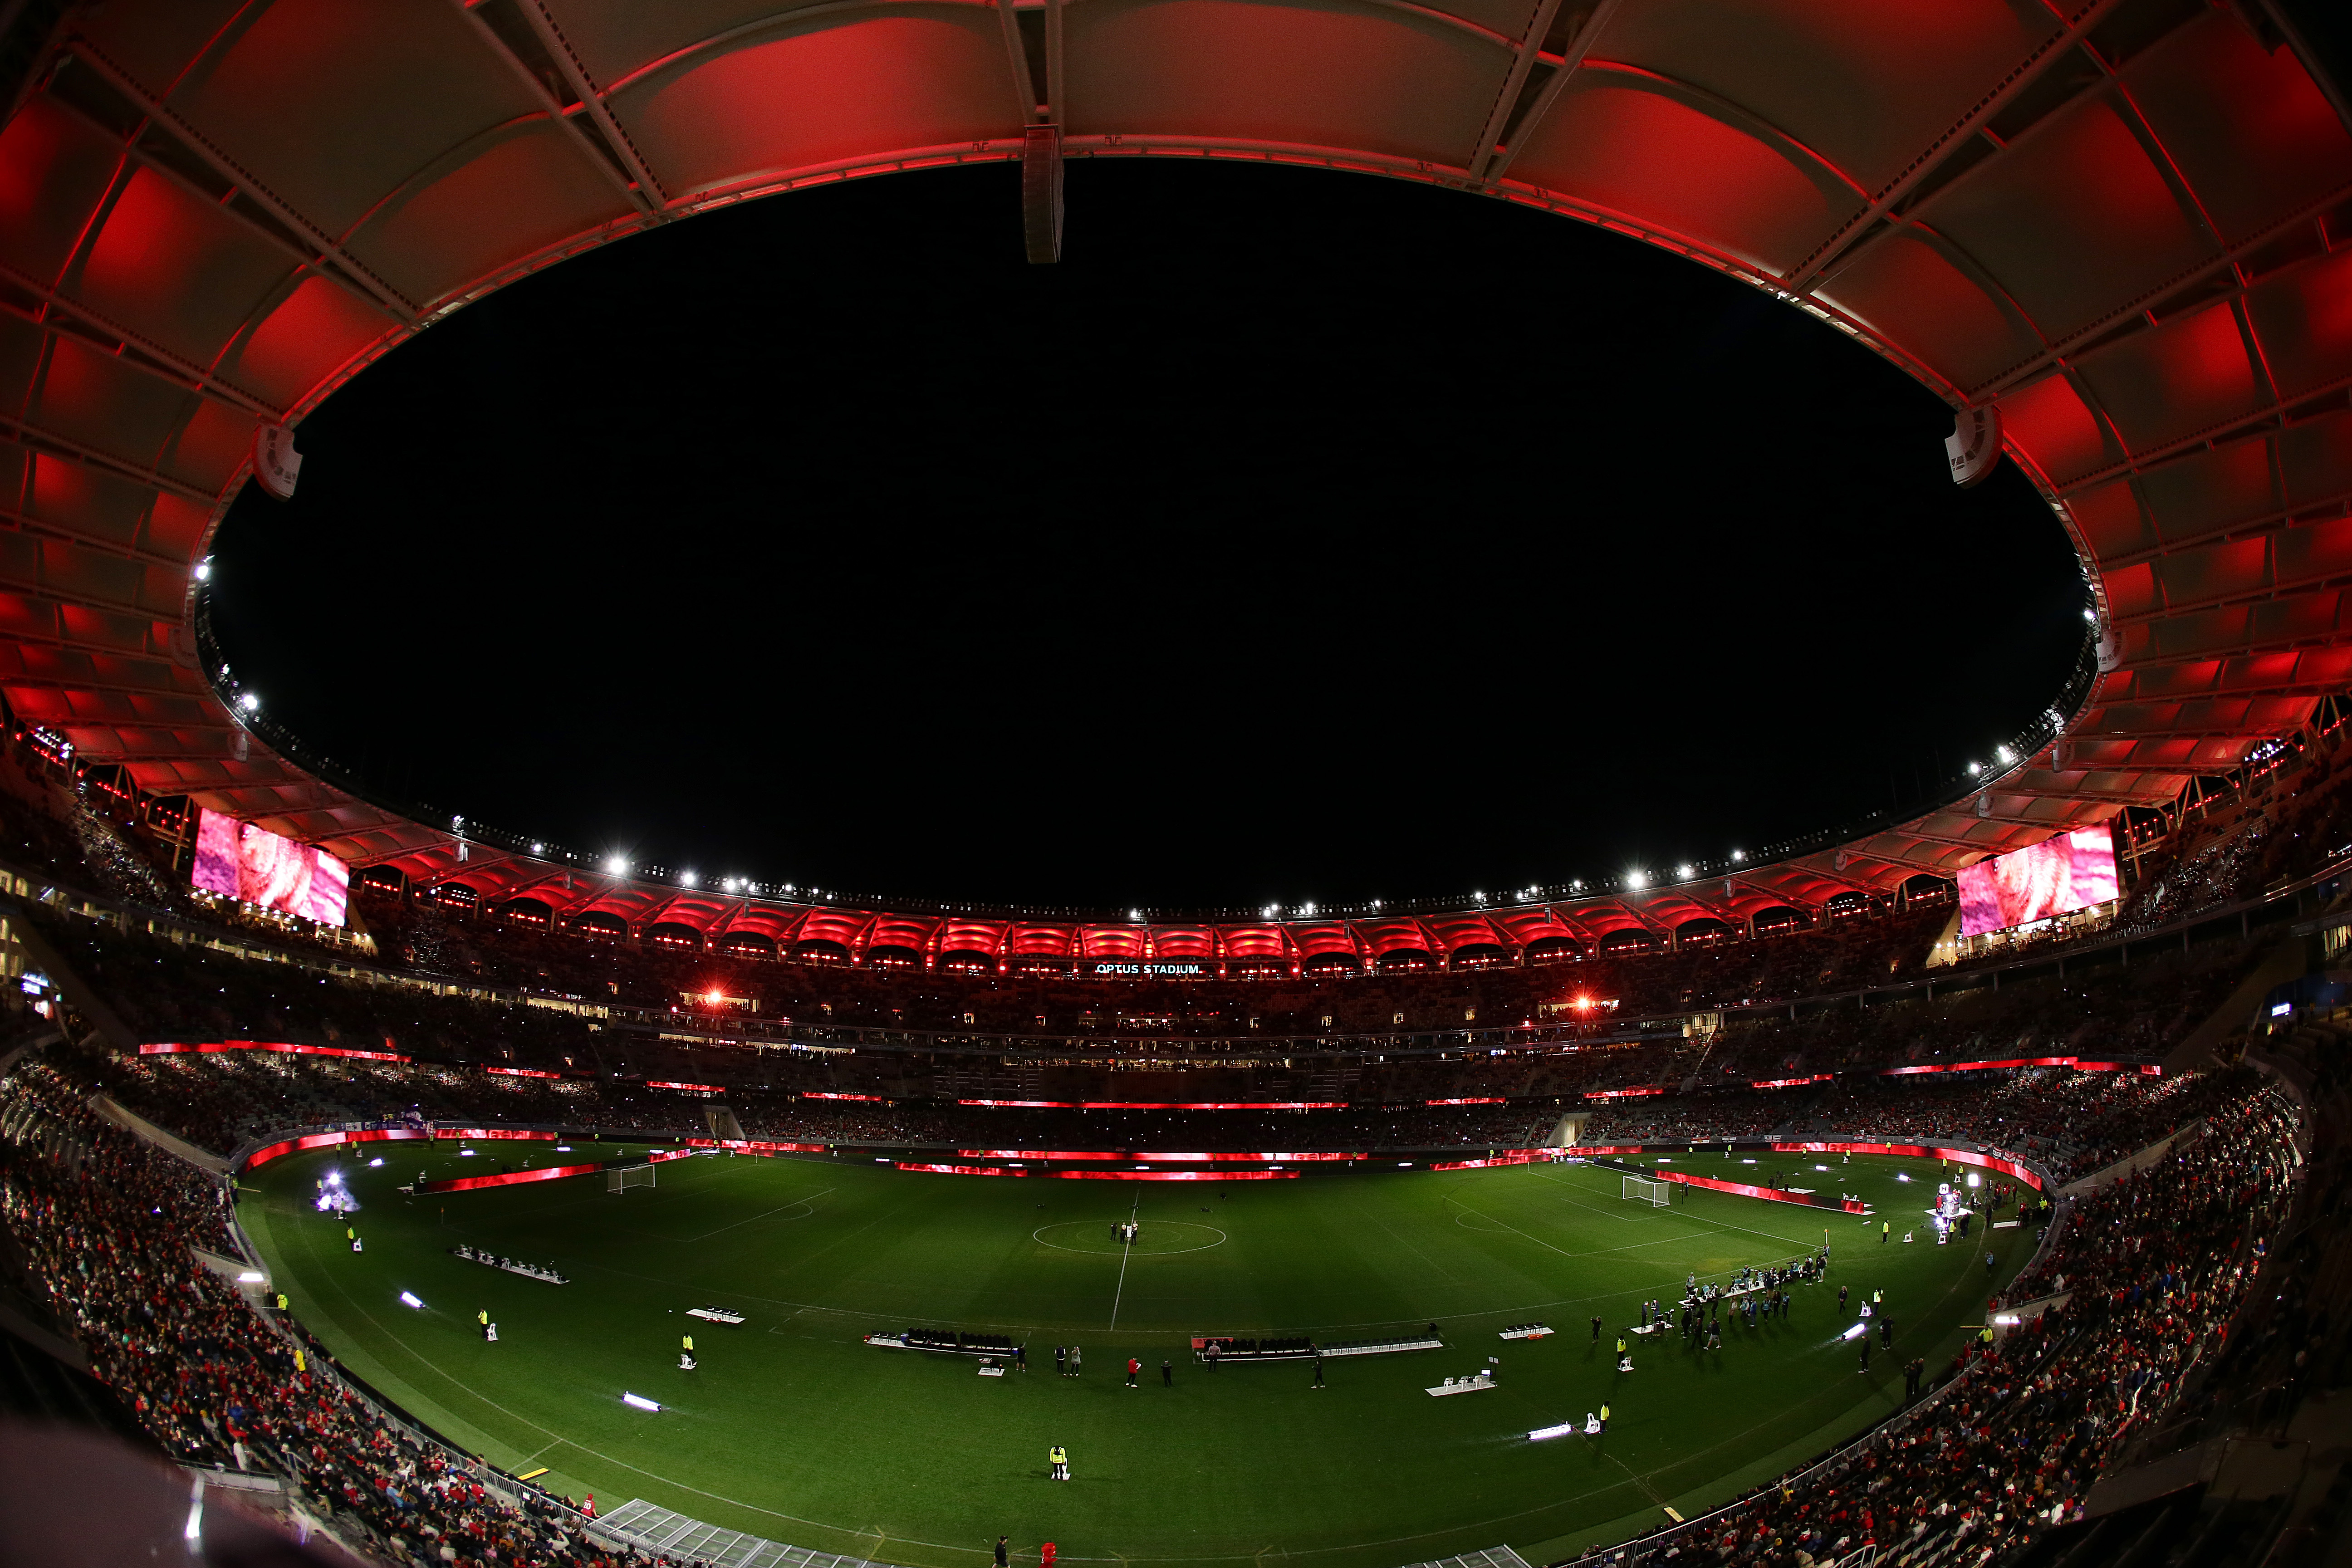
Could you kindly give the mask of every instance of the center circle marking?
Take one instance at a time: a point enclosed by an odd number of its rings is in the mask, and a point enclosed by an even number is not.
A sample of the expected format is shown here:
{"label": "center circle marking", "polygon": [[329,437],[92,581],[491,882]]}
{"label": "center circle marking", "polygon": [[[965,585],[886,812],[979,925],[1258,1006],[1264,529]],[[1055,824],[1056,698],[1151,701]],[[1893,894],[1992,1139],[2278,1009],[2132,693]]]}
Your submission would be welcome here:
{"label": "center circle marking", "polygon": [[[1130,1250],[1109,1239],[1107,1233],[1111,1221],[1069,1221],[1041,1226],[1033,1232],[1033,1240],[1054,1249],[1115,1257],[1125,1250],[1140,1258],[1171,1257],[1213,1247],[1225,1243],[1228,1235],[1220,1228],[1193,1222],[1168,1221],[1150,1222],[1145,1226],[1145,1239]],[[1168,1231],[1207,1234],[1214,1237],[1193,1246],[1160,1248],[1150,1246],[1150,1238]],[[1048,1232],[1073,1232],[1084,1229],[1096,1245],[1076,1245],[1048,1239]]]}

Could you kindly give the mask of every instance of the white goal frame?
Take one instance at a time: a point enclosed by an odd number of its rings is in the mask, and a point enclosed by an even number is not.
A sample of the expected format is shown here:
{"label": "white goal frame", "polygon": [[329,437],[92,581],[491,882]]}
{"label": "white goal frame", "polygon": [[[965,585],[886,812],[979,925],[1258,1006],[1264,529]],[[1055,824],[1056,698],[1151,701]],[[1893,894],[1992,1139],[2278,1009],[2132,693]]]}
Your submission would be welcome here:
{"label": "white goal frame", "polygon": [[657,1167],[650,1163],[614,1168],[607,1171],[607,1193],[620,1194],[633,1187],[652,1187],[656,1185],[656,1172]]}
{"label": "white goal frame", "polygon": [[1659,1207],[1670,1206],[1676,1183],[1628,1173],[1621,1175],[1621,1200],[1645,1202]]}

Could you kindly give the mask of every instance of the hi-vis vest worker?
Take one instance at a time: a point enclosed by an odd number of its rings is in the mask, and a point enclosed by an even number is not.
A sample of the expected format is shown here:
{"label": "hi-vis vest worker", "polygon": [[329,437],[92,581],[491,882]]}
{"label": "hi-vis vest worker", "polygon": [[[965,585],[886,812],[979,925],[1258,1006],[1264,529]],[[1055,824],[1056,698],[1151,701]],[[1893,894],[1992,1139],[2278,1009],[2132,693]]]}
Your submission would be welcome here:
{"label": "hi-vis vest worker", "polygon": [[682,1335],[682,1350],[690,1354],[694,1349],[693,1337],[689,1334]]}

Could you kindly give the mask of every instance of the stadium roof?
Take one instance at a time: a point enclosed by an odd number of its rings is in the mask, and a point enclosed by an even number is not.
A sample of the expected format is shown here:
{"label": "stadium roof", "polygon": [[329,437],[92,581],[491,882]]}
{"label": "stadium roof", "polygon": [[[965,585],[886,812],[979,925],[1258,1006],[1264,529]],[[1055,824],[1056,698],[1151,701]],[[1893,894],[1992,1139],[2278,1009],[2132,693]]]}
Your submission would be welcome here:
{"label": "stadium roof", "polygon": [[[200,669],[193,576],[266,424],[294,423],[376,356],[488,290],[606,241],[729,203],[894,170],[1019,158],[1032,141],[1074,156],[1240,158],[1377,174],[1494,195],[1631,234],[1746,279],[1855,335],[1958,407],[1998,410],[2007,453],[2049,497],[2095,588],[2101,669],[2086,704],[1964,802],[1818,854],[1652,892],[1444,921],[1346,921],[1356,952],[1520,944],[1547,921],[1585,935],[1895,887],[2177,792],[2303,723],[2316,698],[2352,683],[2352,153],[2346,107],[2267,6],[2188,0],[866,0],[788,7],[745,0],[421,0],[355,13],[308,0],[116,0],[72,12],[0,128],[0,686],[15,710],[139,780],[368,863],[646,922],[873,944],[891,917],[694,894],[473,847],[308,773],[236,721]],[[1111,952],[1135,927],[1018,926],[1005,951]],[[1323,928],[1297,923],[1214,939],[1312,952]],[[1534,319],[1543,282],[1519,279],[1497,293],[1502,322]],[[908,916],[925,942],[953,922]]]}

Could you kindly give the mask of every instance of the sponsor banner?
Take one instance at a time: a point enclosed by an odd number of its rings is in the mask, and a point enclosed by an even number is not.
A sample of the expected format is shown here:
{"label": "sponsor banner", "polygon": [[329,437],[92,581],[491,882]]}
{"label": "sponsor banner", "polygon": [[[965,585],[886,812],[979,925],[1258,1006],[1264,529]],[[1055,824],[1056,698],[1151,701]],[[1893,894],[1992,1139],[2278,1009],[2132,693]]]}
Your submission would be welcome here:
{"label": "sponsor banner", "polygon": [[1549,1149],[1522,1149],[1499,1152],[1491,1157],[1454,1162],[1432,1163],[1428,1168],[1433,1171],[1445,1171],[1476,1169],[1517,1165],[1548,1161],[1555,1157],[1556,1152]]}
{"label": "sponsor banner", "polygon": [[1752,1089],[1776,1089],[1804,1086],[1817,1083],[1833,1081],[1834,1074],[1820,1073],[1810,1076],[1769,1080],[1752,1080],[1748,1086]]}
{"label": "sponsor banner", "polygon": [[2022,1164],[2001,1156],[1981,1153],[1972,1150],[1936,1146],[1853,1142],[1774,1142],[1770,1146],[1774,1152],[1856,1152],[1924,1158],[1934,1158],[1990,1170],[2016,1178],[2039,1190],[2043,1186],[2041,1178]]}
{"label": "sponsor banner", "polygon": [[1901,1076],[2038,1067],[2065,1067],[2091,1072],[2132,1072],[2146,1076],[2161,1076],[2160,1065],[2084,1060],[2069,1055],[2040,1058],[1991,1059],[1944,1064],[1926,1064],[1884,1069],[1880,1076]]}
{"label": "sponsor banner", "polygon": [[698,1149],[718,1149],[753,1154],[768,1154],[781,1152],[823,1152],[828,1148],[825,1144],[784,1142],[745,1140],[717,1140],[706,1138],[688,1139],[688,1146]]}
{"label": "sponsor banner", "polygon": [[1361,1161],[1370,1158],[1368,1154],[1339,1152],[1166,1152],[1056,1151],[959,1149],[960,1158],[1028,1160],[1050,1162],[1128,1162],[1184,1163],[1231,1162],[1276,1164],[1293,1163]]}
{"label": "sponsor banner", "polygon": [[1754,1198],[1857,1214],[1869,1213],[1866,1204],[1849,1199],[1831,1200],[1813,1194],[1801,1194],[1755,1184],[1699,1176],[1662,1169],[1643,1173],[1656,1179]]}
{"label": "sponsor banner", "polygon": [[804,1091],[798,1097],[804,1100],[888,1103],[888,1097],[878,1095],[825,1091]]}
{"label": "sponsor banner", "polygon": [[139,1046],[140,1055],[186,1054],[207,1054],[245,1050],[409,1063],[413,1058],[404,1054],[307,1044],[246,1040],[226,1040],[203,1043],[149,1043]]}
{"label": "sponsor banner", "polygon": [[1349,1102],[1132,1102],[1027,1100],[970,1099],[958,1100],[959,1106],[996,1109],[1056,1109],[1240,1111],[1344,1110]]}
{"label": "sponsor banner", "polygon": [[1507,1104],[1507,1097],[1493,1096],[1489,1097],[1466,1097],[1426,1100],[1423,1103],[1429,1107],[1484,1104]]}
{"label": "sponsor banner", "polygon": [[563,1075],[558,1072],[537,1069],[528,1069],[499,1066],[489,1066],[485,1068],[486,1073],[494,1075],[553,1079],[561,1079]]}
{"label": "sponsor banner", "polygon": [[726,1093],[724,1086],[661,1080],[647,1080],[646,1087],[700,1093]]}
{"label": "sponsor banner", "polygon": [[483,1141],[555,1141],[560,1137],[557,1132],[499,1128],[461,1128],[436,1123],[431,1128],[432,1136],[438,1140]]}
{"label": "sponsor banner", "polygon": [[1664,1090],[1657,1087],[1635,1087],[1617,1089],[1585,1091],[1581,1098],[1588,1100],[1604,1100],[1656,1096],[1664,1094]]}
{"label": "sponsor banner", "polygon": [[415,1141],[426,1139],[430,1134],[422,1130],[387,1129],[314,1133],[278,1142],[256,1151],[246,1162],[243,1168],[248,1171],[283,1156],[313,1149],[378,1141]]}
{"label": "sponsor banner", "polygon": [[1094,1179],[1132,1181],[1206,1181],[1222,1182],[1245,1180],[1296,1179],[1299,1173],[1294,1171],[1253,1170],[1231,1171],[1052,1171],[1035,1173],[1001,1167],[926,1163],[897,1162],[894,1167],[903,1171],[970,1175],[1026,1177],[1034,1175],[1042,1179]]}
{"label": "sponsor banner", "polygon": [[439,1194],[558,1179],[597,1173],[607,1168],[602,1162],[580,1164],[429,1181],[417,1184],[418,1194]]}

